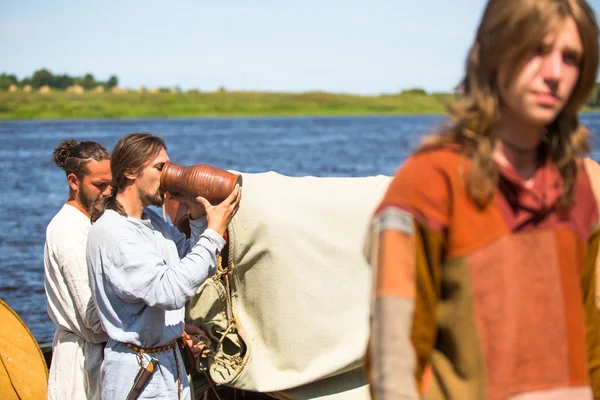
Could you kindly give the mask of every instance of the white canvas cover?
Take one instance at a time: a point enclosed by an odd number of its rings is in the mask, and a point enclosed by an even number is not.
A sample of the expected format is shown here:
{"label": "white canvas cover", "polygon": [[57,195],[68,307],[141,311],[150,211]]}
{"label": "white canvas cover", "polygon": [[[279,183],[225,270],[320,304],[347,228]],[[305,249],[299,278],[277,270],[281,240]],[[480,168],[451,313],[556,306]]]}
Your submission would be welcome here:
{"label": "white canvas cover", "polygon": [[[593,193],[594,194],[600,210],[600,166],[595,160],[588,158],[584,158],[584,164],[589,177]],[[600,311],[600,253],[596,260],[596,304],[599,311]]]}
{"label": "white canvas cover", "polygon": [[[340,178],[291,177],[270,172],[255,174],[243,174],[243,190],[241,207],[229,227],[229,261],[222,273],[207,281],[188,305],[187,320],[204,329],[215,343],[220,342],[218,350],[204,362],[212,379],[217,383],[240,389],[270,393],[279,398],[316,399],[369,399],[368,387],[362,369],[368,336],[371,278],[370,268],[363,256],[363,244],[369,221],[390,181],[390,177]],[[200,373],[196,378],[195,387],[202,378]]]}

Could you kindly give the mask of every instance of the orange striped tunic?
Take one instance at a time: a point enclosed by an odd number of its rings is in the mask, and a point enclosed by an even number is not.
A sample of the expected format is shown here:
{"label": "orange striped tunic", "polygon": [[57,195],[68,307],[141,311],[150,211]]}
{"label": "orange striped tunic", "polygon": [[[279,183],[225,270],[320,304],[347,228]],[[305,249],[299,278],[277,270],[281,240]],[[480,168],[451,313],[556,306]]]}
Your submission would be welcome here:
{"label": "orange striped tunic", "polygon": [[[556,167],[548,158],[536,171],[532,185],[526,185],[511,167],[500,167],[500,180],[492,201],[480,210],[466,193],[466,179],[471,167],[469,159],[452,149],[441,149],[414,155],[399,169],[374,217],[367,253],[374,267],[374,299],[368,363],[373,393],[376,399],[415,398],[421,394],[431,399],[490,400],[569,399],[574,400],[600,398],[600,326],[595,301],[595,264],[600,235],[599,212],[585,168],[581,162],[573,190],[574,206],[564,212],[556,208],[563,182]],[[426,386],[421,384],[425,367],[431,368],[431,379]]]}

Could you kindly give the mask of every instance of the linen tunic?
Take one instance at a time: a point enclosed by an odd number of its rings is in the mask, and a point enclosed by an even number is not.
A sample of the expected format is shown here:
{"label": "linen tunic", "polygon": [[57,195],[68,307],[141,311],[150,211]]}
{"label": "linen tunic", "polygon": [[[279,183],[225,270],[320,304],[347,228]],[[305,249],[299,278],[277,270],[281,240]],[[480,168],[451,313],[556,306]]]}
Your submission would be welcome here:
{"label": "linen tunic", "polygon": [[[191,235],[189,239],[151,210],[146,209],[141,219],[122,216],[114,211],[108,210],[95,222],[90,230],[87,251],[87,258],[90,278],[102,325],[110,338],[105,350],[101,373],[102,395],[103,399],[118,399],[126,397],[140,368],[136,354],[122,343],[129,343],[145,349],[167,345],[181,336],[184,328],[184,308],[186,301],[194,295],[197,288],[216,271],[216,257],[225,244],[224,239],[212,229],[207,229],[206,217],[191,222]],[[177,398],[177,366],[173,350],[151,355],[159,361],[159,365],[139,398]],[[190,397],[189,386],[181,356],[177,350],[182,400]],[[147,365],[150,357],[146,355],[142,364]]]}
{"label": "linen tunic", "polygon": [[90,288],[86,258],[86,247],[88,232],[91,226],[90,219],[75,207],[65,204],[53,218],[47,228],[44,252],[44,284],[48,302],[48,314],[57,327],[54,336],[52,361],[49,373],[48,392],[48,399],[100,399],[99,383],[103,349],[102,343],[109,339],[102,330],[98,313],[93,302]]}
{"label": "linen tunic", "polygon": [[[424,394],[426,399],[495,400],[557,399],[588,400],[600,397],[600,326],[595,301],[595,263],[600,242],[599,208],[591,187],[588,172],[581,161],[577,166],[577,178],[572,189],[574,206],[564,211],[557,207],[562,189],[562,178],[556,166],[549,158],[542,160],[533,178],[533,185],[527,185],[510,165],[501,165],[498,187],[488,206],[479,209],[467,194],[466,182],[471,166],[471,160],[453,149],[441,149],[413,155],[398,171],[375,215],[371,241],[367,247],[375,267],[373,317],[369,363],[370,379],[377,399],[415,399]],[[421,385],[426,366],[432,369],[430,384]]]}

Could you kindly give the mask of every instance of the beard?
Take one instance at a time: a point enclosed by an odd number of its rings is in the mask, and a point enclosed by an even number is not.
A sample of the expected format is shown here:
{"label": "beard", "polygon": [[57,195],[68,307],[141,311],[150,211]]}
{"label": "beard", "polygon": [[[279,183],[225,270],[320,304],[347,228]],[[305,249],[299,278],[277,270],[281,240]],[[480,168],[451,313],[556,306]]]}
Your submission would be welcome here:
{"label": "beard", "polygon": [[97,199],[89,195],[85,190],[83,186],[81,186],[77,193],[78,198],[80,203],[83,207],[88,213],[91,213],[94,204],[97,200],[101,200],[103,196],[99,196]]}
{"label": "beard", "polygon": [[155,193],[151,194],[152,193],[142,193],[142,204],[147,205],[152,205],[158,207],[162,207],[162,206],[164,202],[165,192],[160,189],[158,189]]}

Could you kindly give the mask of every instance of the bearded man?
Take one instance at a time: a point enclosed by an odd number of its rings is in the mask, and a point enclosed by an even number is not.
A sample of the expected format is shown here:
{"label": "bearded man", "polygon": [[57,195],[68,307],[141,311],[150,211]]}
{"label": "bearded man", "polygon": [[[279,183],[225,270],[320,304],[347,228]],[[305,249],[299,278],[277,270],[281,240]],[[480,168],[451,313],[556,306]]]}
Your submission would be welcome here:
{"label": "bearded man", "polygon": [[164,141],[160,137],[146,133],[135,133],[124,136],[116,145],[111,155],[112,191],[92,213],[93,226],[90,230],[87,248],[87,260],[94,299],[97,305],[101,321],[109,337],[105,350],[101,373],[102,399],[143,399],[168,398],[189,399],[191,395],[182,357],[176,341],[184,332],[184,308],[186,301],[194,295],[201,284],[216,271],[217,256],[225,244],[223,236],[231,219],[237,210],[241,197],[239,185],[220,205],[213,206],[204,198],[177,198],[190,208],[191,235],[190,240],[147,206],[163,206],[165,193],[160,186],[161,171],[169,159]]}
{"label": "bearded man", "polygon": [[99,143],[91,141],[85,141],[78,143],[72,139],[63,140],[54,150],[54,162],[65,171],[69,189],[69,195],[67,201],[53,218],[47,228],[44,253],[45,289],[48,301],[48,314],[56,326],[53,344],[53,353],[48,382],[48,399],[100,399],[99,372],[103,356],[103,345],[108,339],[102,328],[97,311],[92,299],[85,253],[88,234],[91,225],[90,214],[93,203],[109,192],[111,179],[109,154],[105,147]]}

